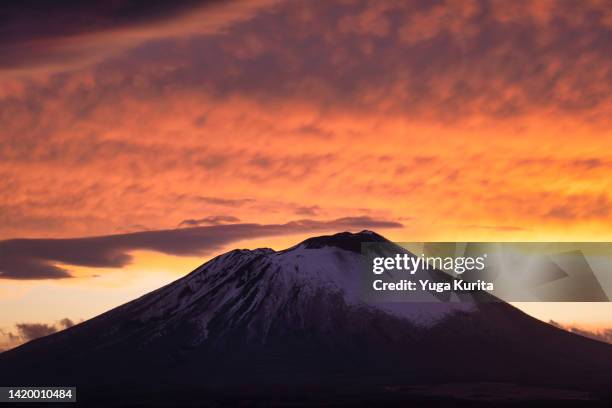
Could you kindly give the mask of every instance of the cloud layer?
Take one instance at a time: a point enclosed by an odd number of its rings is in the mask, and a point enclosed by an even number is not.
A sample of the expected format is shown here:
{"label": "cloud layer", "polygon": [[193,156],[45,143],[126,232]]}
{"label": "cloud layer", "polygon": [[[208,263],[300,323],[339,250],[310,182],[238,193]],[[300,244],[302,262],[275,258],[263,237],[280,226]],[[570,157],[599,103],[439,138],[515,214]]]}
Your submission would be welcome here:
{"label": "cloud layer", "polygon": [[357,1],[298,2],[271,1],[154,3],[145,7],[127,0],[109,5],[55,6],[51,19],[30,12],[35,8],[9,6],[7,30],[0,40],[0,199],[0,238],[107,235],[126,230],[175,228],[177,220],[186,220],[184,226],[198,225],[198,214],[230,214],[246,222],[270,224],[300,216],[331,219],[349,214],[396,219],[416,214],[413,233],[425,238],[444,230],[451,234],[470,224],[472,232],[540,234],[565,232],[601,237],[612,220],[610,189],[612,93],[612,7],[606,2],[451,0],[433,2]]}
{"label": "cloud layer", "polygon": [[593,330],[583,329],[569,325],[564,325],[550,319],[549,324],[554,326],[570,332],[576,334],[596,340],[612,344],[612,328],[606,328],[598,330]]}
{"label": "cloud layer", "polygon": [[128,233],[105,236],[65,239],[17,239],[0,241],[0,279],[58,279],[71,277],[69,271],[54,264],[58,263],[77,266],[117,268],[125,266],[131,261],[130,251],[139,250],[148,250],[174,255],[201,255],[210,254],[234,242],[250,238],[267,237],[328,231],[340,231],[349,229],[380,228],[400,228],[402,224],[392,221],[378,220],[367,217],[347,217],[328,221],[301,220],[282,224],[233,224]]}
{"label": "cloud layer", "polygon": [[[19,323],[15,324],[15,332],[11,331],[5,332],[0,329],[0,345],[11,348],[23,343],[42,337],[46,336],[71,327],[75,324],[70,318],[64,318],[59,321],[51,324],[45,323]],[[2,348],[0,352],[4,351]]]}
{"label": "cloud layer", "polygon": [[30,0],[19,4],[4,4],[0,12],[3,23],[0,41],[0,71],[12,76],[19,76],[24,73],[62,72],[94,65],[147,42],[199,33],[214,34],[231,25],[249,18],[261,7],[273,4],[274,0],[240,0],[227,2],[219,0],[178,0],[174,2],[121,0],[110,3],[104,2],[77,3],[62,0],[49,3],[44,1]]}

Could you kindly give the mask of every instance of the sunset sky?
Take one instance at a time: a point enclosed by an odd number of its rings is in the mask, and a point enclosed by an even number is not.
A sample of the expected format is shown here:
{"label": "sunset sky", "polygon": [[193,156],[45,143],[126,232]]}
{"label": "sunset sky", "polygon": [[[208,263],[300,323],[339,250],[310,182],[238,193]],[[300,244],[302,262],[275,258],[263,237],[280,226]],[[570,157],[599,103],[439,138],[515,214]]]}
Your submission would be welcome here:
{"label": "sunset sky", "polygon": [[[612,241],[612,3],[606,0],[528,1],[284,1],[280,0],[143,2],[123,0],[114,2],[26,1],[0,6],[0,350],[21,342],[29,335],[14,325],[38,323],[41,330],[63,327],[62,319],[84,320],[176,279],[217,254],[236,247],[288,247],[311,235],[368,228],[396,241]],[[611,304],[564,304],[519,305],[538,318],[595,329],[612,327]]]}

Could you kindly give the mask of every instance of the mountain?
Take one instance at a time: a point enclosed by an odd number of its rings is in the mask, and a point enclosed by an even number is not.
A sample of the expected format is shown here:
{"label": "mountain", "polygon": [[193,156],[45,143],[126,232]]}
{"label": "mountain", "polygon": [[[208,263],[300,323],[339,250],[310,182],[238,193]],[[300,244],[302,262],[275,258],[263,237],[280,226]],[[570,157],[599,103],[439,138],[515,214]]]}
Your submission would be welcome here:
{"label": "mountain", "polygon": [[0,354],[0,385],[77,385],[79,401],[106,406],[147,401],[170,405],[244,400],[279,401],[354,403],[452,400],[473,402],[495,400],[496,404],[535,399],[592,402],[607,398],[612,384],[612,346],[568,333],[532,318],[504,302],[420,303],[366,303],[361,299],[359,270],[362,242],[389,243],[385,238],[369,230],[354,234],[348,232],[312,238],[282,252],[270,249],[234,250],[214,258],[181,279],[83,323]]}

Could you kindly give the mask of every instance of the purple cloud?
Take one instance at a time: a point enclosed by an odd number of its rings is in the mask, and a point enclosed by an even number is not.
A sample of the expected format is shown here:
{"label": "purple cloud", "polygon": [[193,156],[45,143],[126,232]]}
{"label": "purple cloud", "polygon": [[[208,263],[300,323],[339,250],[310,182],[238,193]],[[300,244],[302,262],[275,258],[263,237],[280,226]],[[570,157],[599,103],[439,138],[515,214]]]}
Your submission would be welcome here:
{"label": "purple cloud", "polygon": [[149,250],[168,254],[181,256],[210,254],[233,242],[246,239],[301,233],[311,233],[355,229],[398,228],[403,226],[400,222],[374,219],[367,216],[341,218],[327,221],[305,219],[281,224],[260,224],[250,223],[214,225],[151,231],[146,231],[102,236],[65,239],[13,239],[0,241],[0,278],[9,279],[58,279],[71,277],[69,271],[54,264],[58,263],[89,267],[105,267],[120,268],[130,263],[131,259],[129,252],[135,250]]}

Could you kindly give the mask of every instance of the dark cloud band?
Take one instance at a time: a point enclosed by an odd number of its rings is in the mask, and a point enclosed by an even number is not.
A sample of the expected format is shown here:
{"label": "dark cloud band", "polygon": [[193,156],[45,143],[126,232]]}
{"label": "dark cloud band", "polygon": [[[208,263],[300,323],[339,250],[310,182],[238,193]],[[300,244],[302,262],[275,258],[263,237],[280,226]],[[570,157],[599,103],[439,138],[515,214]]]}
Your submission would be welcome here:
{"label": "dark cloud band", "polygon": [[328,221],[302,220],[281,224],[233,224],[202,226],[187,228],[138,232],[103,236],[66,239],[15,239],[0,241],[0,278],[9,279],[58,279],[72,277],[69,271],[56,265],[57,263],[78,266],[120,268],[131,262],[130,250],[149,250],[178,256],[201,255],[209,254],[239,240],[262,237],[352,229],[374,228],[399,228],[403,225],[395,221],[377,220],[363,215],[362,217],[346,217]]}
{"label": "dark cloud band", "polygon": [[[43,44],[47,44],[51,41],[58,41],[99,32],[104,32],[155,23],[177,16],[194,8],[217,2],[220,0],[182,0],[170,2],[156,1],[122,0],[115,2],[96,1],[88,2],[77,2],[66,0],[52,1],[28,0],[24,2],[3,4],[0,8],[0,20],[2,24],[0,39],[0,67],[37,63],[54,56],[42,52]],[[66,57],[65,53],[57,57]]]}

